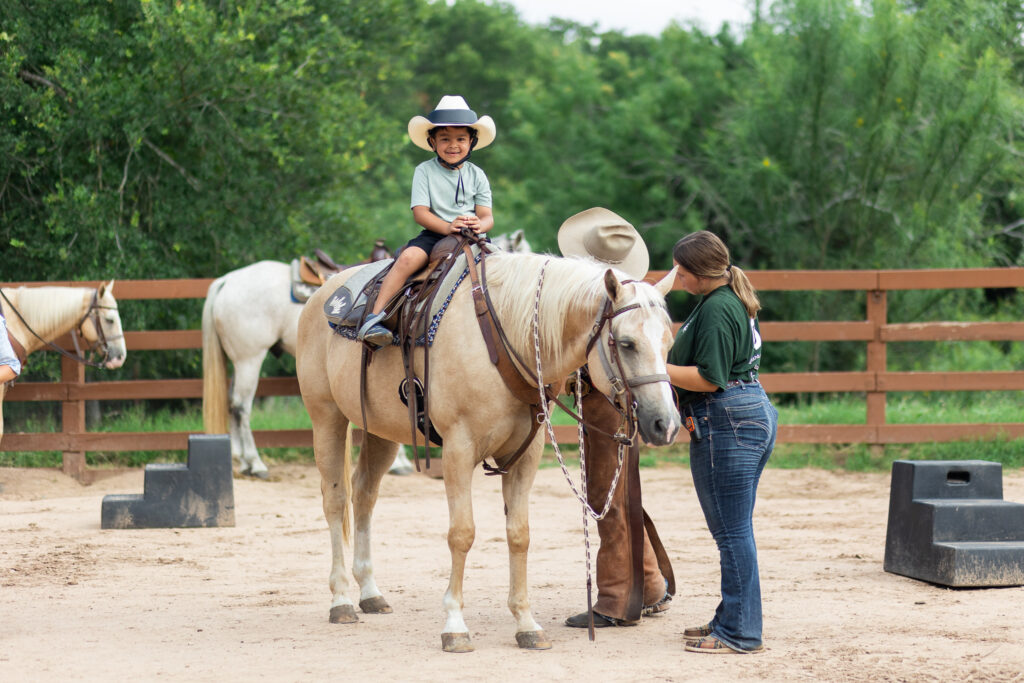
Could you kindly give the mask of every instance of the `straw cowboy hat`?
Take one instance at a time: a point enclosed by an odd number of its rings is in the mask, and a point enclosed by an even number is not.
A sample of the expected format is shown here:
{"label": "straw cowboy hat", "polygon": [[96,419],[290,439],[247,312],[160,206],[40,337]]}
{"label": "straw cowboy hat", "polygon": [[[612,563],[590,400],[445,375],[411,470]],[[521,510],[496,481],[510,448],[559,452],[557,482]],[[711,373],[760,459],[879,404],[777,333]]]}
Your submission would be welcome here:
{"label": "straw cowboy hat", "polygon": [[649,257],[647,248],[637,230],[619,215],[605,208],[594,207],[573,215],[562,224],[557,235],[559,249],[564,256],[578,256],[587,257],[611,265],[637,280],[644,279],[649,267]]}
{"label": "straw cowboy hat", "polygon": [[477,117],[476,113],[470,109],[462,96],[445,95],[440,101],[433,111],[426,116],[415,116],[409,121],[408,132],[411,139],[417,146],[427,151],[435,151],[429,146],[427,134],[434,127],[456,126],[472,128],[477,131],[478,139],[474,149],[481,149],[492,143],[496,136],[496,127],[491,117],[487,116]]}

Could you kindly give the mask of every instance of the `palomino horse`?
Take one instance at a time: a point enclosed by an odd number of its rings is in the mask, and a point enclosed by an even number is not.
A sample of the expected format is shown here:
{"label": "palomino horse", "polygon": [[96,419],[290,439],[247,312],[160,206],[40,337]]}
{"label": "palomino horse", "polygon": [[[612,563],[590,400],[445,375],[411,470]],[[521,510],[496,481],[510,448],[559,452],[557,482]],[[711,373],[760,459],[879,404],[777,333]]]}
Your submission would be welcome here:
{"label": "palomino horse", "polygon": [[[262,261],[230,272],[214,281],[209,288],[202,316],[204,431],[208,433],[230,433],[231,455],[239,461],[241,473],[267,479],[269,473],[257,450],[251,427],[251,415],[261,367],[269,351],[295,353],[297,322],[303,305],[290,297],[291,271],[289,264],[276,261]],[[520,250],[530,249],[520,231],[499,237],[507,247]],[[395,458],[391,471],[401,474],[412,471],[412,465],[401,450]],[[230,359],[234,372],[229,391],[226,357]]]}
{"label": "palomino horse", "polygon": [[[69,332],[86,340],[90,349],[95,349],[103,354],[103,360],[93,364],[110,369],[115,369],[123,365],[126,355],[124,336],[111,281],[97,288],[50,286],[3,289],[0,301],[9,331],[24,347],[27,355],[46,347],[51,347],[54,340]],[[3,432],[2,401],[6,385],[0,385],[0,438]]]}
{"label": "palomino horse", "polygon": [[[655,286],[638,282],[621,283],[614,272],[588,261],[543,255],[498,253],[487,257],[485,285],[512,349],[532,366],[535,357],[547,379],[563,378],[589,361],[595,387],[610,396],[615,394],[600,359],[613,335],[623,377],[615,377],[633,388],[640,437],[652,445],[671,444],[681,424],[670,391],[664,360],[673,336],[663,297],[671,285],[671,275]],[[334,276],[311,298],[300,317],[297,371],[302,396],[313,423],[315,459],[322,479],[323,506],[332,544],[330,621],[337,623],[357,622],[343,552],[354,514],[355,534],[352,568],[359,585],[359,608],[368,613],[392,612],[375,582],[370,547],[371,518],[380,482],[400,442],[411,442],[408,408],[400,402],[398,388],[405,375],[399,347],[377,349],[368,365],[365,402],[366,435],[353,476],[349,456],[350,423],[361,424],[360,372],[362,346],[333,332],[322,314],[325,301],[352,273],[345,271]],[[442,634],[443,649],[456,652],[472,650],[462,611],[465,561],[475,536],[470,489],[475,466],[490,457],[500,462],[528,438],[534,416],[507,388],[492,362],[476,320],[470,284],[464,280],[456,291],[436,333],[430,354],[430,419],[443,440],[441,463],[450,516],[448,538],[452,561],[449,583],[442,602],[448,616]],[[523,648],[546,649],[551,644],[532,616],[527,593],[528,498],[545,442],[540,430],[502,480],[511,579],[507,603],[516,621],[516,642]],[[422,357],[415,353],[416,373],[422,378]]]}

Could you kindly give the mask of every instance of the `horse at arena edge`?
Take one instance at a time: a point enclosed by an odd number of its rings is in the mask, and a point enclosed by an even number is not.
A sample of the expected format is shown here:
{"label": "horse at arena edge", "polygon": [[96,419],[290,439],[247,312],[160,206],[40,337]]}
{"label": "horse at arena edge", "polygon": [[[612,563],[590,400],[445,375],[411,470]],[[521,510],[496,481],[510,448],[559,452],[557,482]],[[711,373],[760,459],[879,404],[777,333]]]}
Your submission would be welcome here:
{"label": "horse at arena edge", "polygon": [[[109,369],[122,367],[126,357],[126,346],[117,302],[113,294],[114,280],[95,288],[66,286],[52,286],[5,288],[0,291],[0,306],[3,310],[8,330],[23,346],[27,355],[44,348],[54,348],[53,341],[67,333],[72,333],[77,348],[77,338],[84,339],[90,349],[103,354],[102,361],[92,362],[80,355],[74,356],[77,360]],[[7,386],[0,383],[0,440],[3,435],[3,422],[2,405]]]}

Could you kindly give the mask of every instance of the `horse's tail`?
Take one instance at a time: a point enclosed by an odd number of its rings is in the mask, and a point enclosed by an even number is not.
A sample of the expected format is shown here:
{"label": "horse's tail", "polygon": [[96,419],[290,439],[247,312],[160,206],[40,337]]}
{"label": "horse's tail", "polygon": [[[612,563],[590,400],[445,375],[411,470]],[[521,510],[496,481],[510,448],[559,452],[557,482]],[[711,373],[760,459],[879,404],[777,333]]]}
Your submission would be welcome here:
{"label": "horse's tail", "polygon": [[352,448],[353,432],[352,423],[349,421],[345,435],[345,444],[343,456],[343,478],[344,482],[346,503],[343,510],[342,517],[342,525],[343,537],[346,543],[351,542],[352,512]]}
{"label": "horse's tail", "polygon": [[223,434],[228,432],[228,383],[226,358],[216,328],[214,317],[214,306],[217,293],[224,284],[222,277],[211,284],[204,304],[202,318],[203,414],[204,432],[211,434]]}

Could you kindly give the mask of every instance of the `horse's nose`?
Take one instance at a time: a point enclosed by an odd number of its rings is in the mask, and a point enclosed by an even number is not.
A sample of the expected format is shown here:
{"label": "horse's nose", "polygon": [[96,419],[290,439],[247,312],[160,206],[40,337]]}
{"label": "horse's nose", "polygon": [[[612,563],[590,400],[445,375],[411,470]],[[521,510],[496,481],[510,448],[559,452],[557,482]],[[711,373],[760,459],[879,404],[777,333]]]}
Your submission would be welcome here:
{"label": "horse's nose", "polygon": [[678,431],[679,426],[675,420],[667,420],[663,418],[660,418],[655,421],[655,429],[657,434],[664,434],[664,443],[668,444],[672,443]]}
{"label": "horse's nose", "polygon": [[669,444],[673,443],[679,431],[681,424],[678,419],[669,420],[669,424],[666,427],[666,443]]}
{"label": "horse's nose", "polygon": [[668,416],[660,415],[662,416],[653,416],[648,420],[641,420],[641,435],[648,444],[655,446],[662,446],[671,444],[679,428],[678,421]]}

